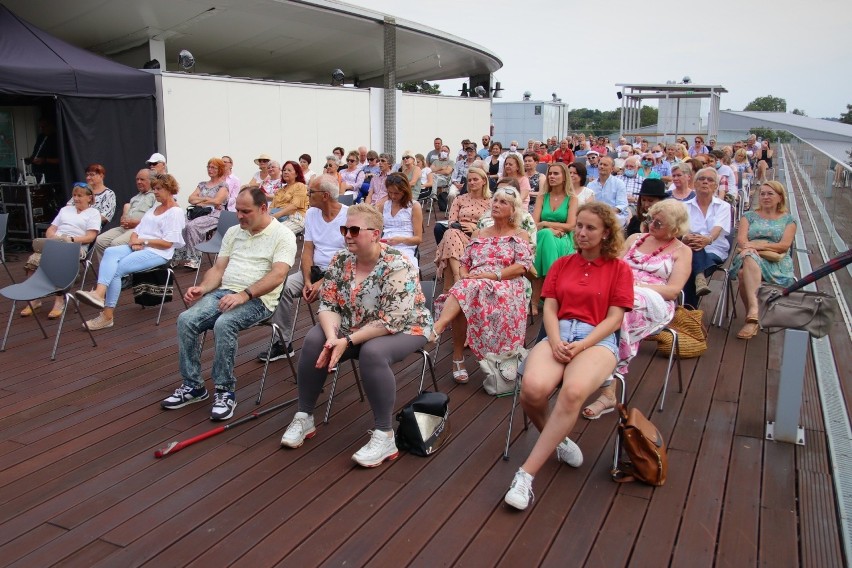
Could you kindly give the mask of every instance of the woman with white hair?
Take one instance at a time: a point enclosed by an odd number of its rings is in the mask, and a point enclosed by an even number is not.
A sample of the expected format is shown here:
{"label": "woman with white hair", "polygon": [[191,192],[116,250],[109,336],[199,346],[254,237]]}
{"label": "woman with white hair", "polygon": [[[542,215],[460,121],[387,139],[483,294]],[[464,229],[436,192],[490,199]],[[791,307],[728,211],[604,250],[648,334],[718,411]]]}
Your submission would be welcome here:
{"label": "woman with white hair", "polygon": [[528,235],[519,226],[524,211],[519,190],[512,187],[498,187],[491,202],[491,226],[474,232],[460,260],[460,278],[447,293],[436,299],[436,310],[440,315],[433,328],[438,335],[453,323],[453,379],[459,383],[467,383],[468,373],[464,366],[463,352],[466,341],[477,358],[482,359],[489,353],[507,353],[524,346],[527,311],[526,281],[523,277],[533,264]]}

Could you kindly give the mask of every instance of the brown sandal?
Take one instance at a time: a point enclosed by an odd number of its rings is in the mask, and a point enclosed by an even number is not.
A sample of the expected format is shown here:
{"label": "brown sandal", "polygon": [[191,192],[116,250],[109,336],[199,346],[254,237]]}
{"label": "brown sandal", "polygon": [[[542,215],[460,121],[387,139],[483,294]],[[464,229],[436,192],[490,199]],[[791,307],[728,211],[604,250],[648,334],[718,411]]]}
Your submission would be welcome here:
{"label": "brown sandal", "polygon": [[750,317],[746,317],[745,323],[737,334],[737,338],[747,340],[752,338],[758,334],[759,330],[759,321],[757,317],[753,316],[748,316]]}
{"label": "brown sandal", "polygon": [[601,394],[595,401],[583,409],[581,415],[588,420],[597,420],[603,415],[614,411],[616,402],[615,399],[611,399],[604,394]]}

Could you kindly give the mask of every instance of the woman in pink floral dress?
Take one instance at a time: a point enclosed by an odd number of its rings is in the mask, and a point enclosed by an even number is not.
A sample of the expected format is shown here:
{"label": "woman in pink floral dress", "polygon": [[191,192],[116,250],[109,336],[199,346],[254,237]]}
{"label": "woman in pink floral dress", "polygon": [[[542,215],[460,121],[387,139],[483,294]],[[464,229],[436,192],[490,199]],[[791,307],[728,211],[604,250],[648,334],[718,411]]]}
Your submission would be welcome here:
{"label": "woman in pink floral dress", "polygon": [[528,235],[517,227],[524,212],[519,191],[511,187],[499,187],[494,195],[491,213],[494,224],[474,233],[460,260],[460,278],[447,293],[436,299],[436,310],[440,315],[433,328],[438,335],[453,323],[453,379],[459,383],[466,383],[468,379],[463,352],[466,339],[477,359],[483,359],[487,353],[506,353],[523,346],[526,327],[528,283],[523,277],[533,263]]}
{"label": "woman in pink floral dress", "polygon": [[[626,241],[622,258],[631,268],[634,279],[634,308],[625,314],[622,322],[618,347],[618,360],[616,371],[623,374],[627,373],[629,363],[637,354],[640,342],[673,319],[676,300],[689,276],[693,252],[678,239],[689,231],[688,215],[683,203],[673,199],[666,199],[653,205],[649,210],[649,233],[636,233]],[[597,400],[582,410],[586,419],[596,419],[614,409],[616,400],[614,383],[604,388]]]}

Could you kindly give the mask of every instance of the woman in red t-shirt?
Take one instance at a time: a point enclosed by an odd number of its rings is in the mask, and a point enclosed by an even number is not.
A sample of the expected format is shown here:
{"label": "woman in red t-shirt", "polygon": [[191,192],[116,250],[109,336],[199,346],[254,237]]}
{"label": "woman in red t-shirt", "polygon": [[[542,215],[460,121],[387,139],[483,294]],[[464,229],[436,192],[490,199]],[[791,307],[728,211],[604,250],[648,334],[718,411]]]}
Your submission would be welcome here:
{"label": "woman in red t-shirt", "polygon": [[[560,258],[550,267],[541,294],[545,300],[543,314],[547,338],[532,349],[526,362],[521,393],[521,403],[526,413],[541,434],[530,455],[516,474],[504,501],[511,506],[523,510],[533,498],[532,479],[556,448],[557,459],[575,467],[582,465],[582,454],[578,446],[567,437],[577,420],[584,402],[614,370],[616,364],[617,344],[615,333],[620,327],[625,312],[633,307],[633,277],[629,266],[619,258],[623,242],[621,226],[611,207],[601,202],[590,202],[579,208],[574,234],[577,253]],[[549,412],[549,396],[561,385],[553,410]]]}

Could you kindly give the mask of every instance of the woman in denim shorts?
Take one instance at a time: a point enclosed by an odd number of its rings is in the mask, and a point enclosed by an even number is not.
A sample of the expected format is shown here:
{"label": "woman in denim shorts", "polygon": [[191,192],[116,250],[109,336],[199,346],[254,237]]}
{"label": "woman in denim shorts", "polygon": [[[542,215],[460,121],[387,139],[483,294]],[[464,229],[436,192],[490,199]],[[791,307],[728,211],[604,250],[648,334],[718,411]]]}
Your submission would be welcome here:
{"label": "woman in denim shorts", "polygon": [[[527,415],[541,434],[529,456],[517,473],[504,499],[512,507],[524,510],[533,499],[532,482],[534,476],[556,449],[557,459],[575,467],[582,465],[582,454],[579,447],[567,437],[577,420],[584,402],[613,371],[616,364],[617,344],[615,333],[621,326],[624,313],[633,307],[633,277],[630,268],[619,257],[623,241],[621,226],[612,208],[600,201],[588,203],[579,208],[574,236],[577,253],[563,257],[556,261],[548,272],[542,291],[545,300],[543,315],[547,337],[532,349],[526,362],[521,392],[521,403]],[[560,386],[554,407],[550,411],[549,396]]]}

